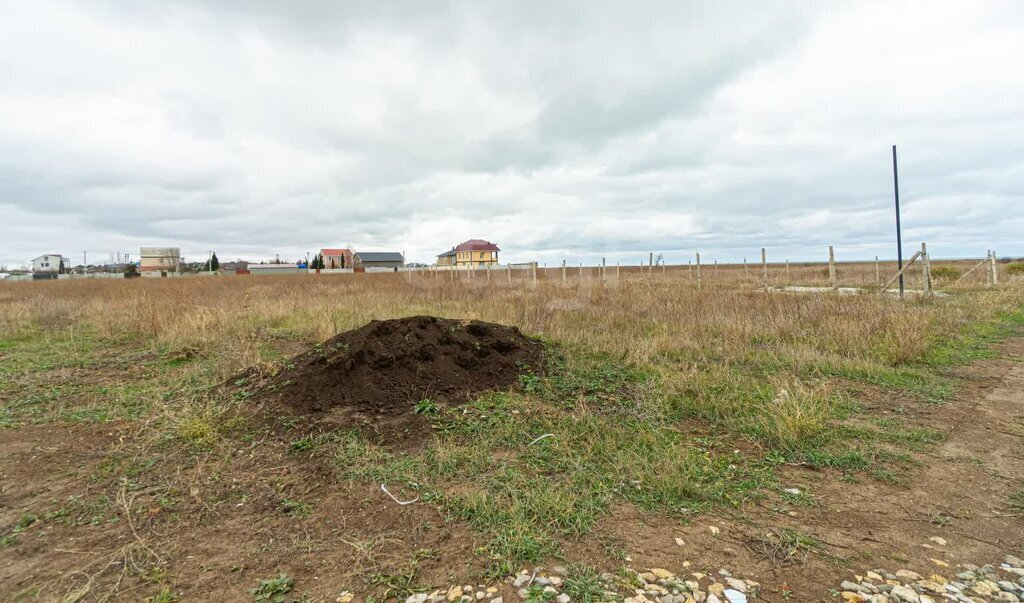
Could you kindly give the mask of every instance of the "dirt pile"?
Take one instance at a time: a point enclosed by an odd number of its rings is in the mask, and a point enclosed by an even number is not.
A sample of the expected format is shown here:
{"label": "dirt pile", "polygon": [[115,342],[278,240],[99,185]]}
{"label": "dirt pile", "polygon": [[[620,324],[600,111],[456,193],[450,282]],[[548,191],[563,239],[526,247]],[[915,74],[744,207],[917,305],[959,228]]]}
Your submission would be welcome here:
{"label": "dirt pile", "polygon": [[293,359],[265,390],[267,394],[297,414],[310,415],[341,425],[363,425],[381,433],[410,432],[428,426],[425,418],[413,412],[414,405],[426,399],[439,406],[457,404],[482,391],[506,388],[517,380],[520,374],[539,371],[541,364],[542,346],[522,334],[518,328],[477,321],[450,320],[427,316],[417,317],[372,322],[360,328],[340,334]]}

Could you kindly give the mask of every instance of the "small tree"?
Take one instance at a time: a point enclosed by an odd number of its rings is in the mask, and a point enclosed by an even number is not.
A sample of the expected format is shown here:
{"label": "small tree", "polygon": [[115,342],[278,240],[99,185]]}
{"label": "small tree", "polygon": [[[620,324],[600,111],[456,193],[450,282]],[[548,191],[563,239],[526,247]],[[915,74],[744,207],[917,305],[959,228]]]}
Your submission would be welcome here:
{"label": "small tree", "polygon": [[213,272],[220,270],[220,265],[219,260],[215,252],[213,252],[210,261],[210,271]]}

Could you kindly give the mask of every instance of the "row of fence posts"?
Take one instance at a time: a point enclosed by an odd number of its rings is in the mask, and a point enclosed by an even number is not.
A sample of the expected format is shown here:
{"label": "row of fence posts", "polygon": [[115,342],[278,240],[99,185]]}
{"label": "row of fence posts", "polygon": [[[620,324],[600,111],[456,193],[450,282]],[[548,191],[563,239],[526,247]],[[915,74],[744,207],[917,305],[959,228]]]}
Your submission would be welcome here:
{"label": "row of fence posts", "polygon": [[[922,271],[922,289],[924,294],[929,295],[933,293],[931,277],[930,260],[926,243],[922,242],[921,247],[883,287],[882,282],[880,260],[875,255],[875,281],[883,294],[914,264],[920,260]],[[994,286],[999,283],[995,250],[989,250],[985,258],[972,267],[952,284],[957,284],[980,267],[985,266],[988,286]],[[831,288],[838,289],[838,279],[834,247],[828,245],[828,277]],[[770,290],[770,283],[766,248],[761,248],[762,279],[765,290]],[[697,288],[702,288],[703,284],[701,255],[698,251],[695,255],[695,271]],[[453,266],[449,271],[452,283],[457,279],[457,272],[465,272],[470,280],[476,278],[477,268],[469,268],[462,271]],[[607,258],[602,258],[598,271],[601,283],[607,280]],[[653,252],[649,256],[646,266],[648,277],[653,276],[655,266]],[[568,265],[563,258],[561,266],[561,283],[568,283]],[[537,283],[537,262],[530,264],[531,279],[533,283]],[[689,259],[687,263],[688,277],[692,282],[694,276],[694,264]],[[512,268],[509,264],[506,268],[506,279],[508,284],[512,283]],[[785,261],[785,270],[786,280],[790,281],[790,263],[788,257]],[[491,282],[492,264],[488,264],[485,271],[487,283]],[[746,258],[743,258],[744,277],[749,278],[749,269]],[[581,262],[578,267],[578,276],[582,281],[584,274],[584,266]],[[620,277],[620,263],[615,264],[615,279]],[[639,264],[640,274],[644,274],[645,262],[641,260]],[[661,262],[662,274],[667,272],[667,263]],[[716,276],[718,272],[718,260],[714,261],[714,269]],[[433,270],[435,281],[439,276],[439,270]],[[408,271],[408,278],[412,280],[412,271]]]}

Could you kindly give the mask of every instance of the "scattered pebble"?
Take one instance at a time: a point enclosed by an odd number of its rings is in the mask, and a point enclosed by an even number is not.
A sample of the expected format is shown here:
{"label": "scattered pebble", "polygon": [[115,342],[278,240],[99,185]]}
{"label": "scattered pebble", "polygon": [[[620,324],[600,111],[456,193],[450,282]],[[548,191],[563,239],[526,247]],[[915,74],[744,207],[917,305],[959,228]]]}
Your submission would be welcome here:
{"label": "scattered pebble", "polygon": [[[982,603],[993,601],[1024,602],[1024,561],[1009,554],[999,566],[987,565],[980,567],[968,564],[960,565],[961,571],[952,576],[933,573],[926,578],[910,569],[899,569],[894,574],[878,569],[866,572],[864,576],[854,576],[854,580],[844,580],[840,586],[842,600],[851,603],[861,602],[872,603],[937,603],[941,602]],[[948,568],[950,564],[936,559],[930,559],[937,567]],[[946,541],[934,536],[931,541],[944,547]]]}

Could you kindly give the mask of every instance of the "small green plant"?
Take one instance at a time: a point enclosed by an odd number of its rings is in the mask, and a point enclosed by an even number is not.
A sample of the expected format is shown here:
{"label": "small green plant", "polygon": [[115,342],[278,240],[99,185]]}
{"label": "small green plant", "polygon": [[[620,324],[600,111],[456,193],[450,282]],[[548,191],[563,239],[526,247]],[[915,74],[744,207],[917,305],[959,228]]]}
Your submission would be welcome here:
{"label": "small green plant", "polygon": [[416,403],[413,408],[413,413],[418,415],[431,416],[435,416],[439,414],[440,410],[439,406],[436,403],[429,399],[423,399]]}
{"label": "small green plant", "polygon": [[804,561],[813,552],[820,552],[824,550],[822,543],[815,538],[790,528],[785,528],[778,532],[772,532],[754,539],[754,547],[767,559],[773,563],[780,565],[785,565]]}
{"label": "small green plant", "polygon": [[937,280],[950,281],[959,278],[962,272],[958,268],[951,266],[938,266],[931,268],[930,272],[933,279]]}
{"label": "small green plant", "polygon": [[271,579],[263,579],[256,587],[248,591],[252,594],[255,602],[260,603],[284,603],[286,599],[285,595],[291,591],[294,585],[294,580],[286,574],[282,573],[277,578]]}
{"label": "small green plant", "polygon": [[309,504],[301,501],[294,501],[290,499],[286,499],[281,502],[281,509],[286,515],[290,515],[293,517],[307,517],[312,514],[313,510]]}
{"label": "small green plant", "polygon": [[554,599],[555,592],[551,591],[545,591],[545,587],[538,585],[532,585],[527,588],[527,595],[525,598],[526,603],[546,603]]}
{"label": "small green plant", "polygon": [[378,574],[372,577],[370,581],[372,585],[384,587],[383,600],[390,598],[395,598],[399,600],[403,600],[409,595],[413,593],[413,588],[418,572],[417,562],[413,562],[406,571],[389,574]]}
{"label": "small green plant", "polygon": [[28,513],[21,516],[16,523],[13,530],[14,533],[18,533],[23,531],[37,522],[39,518],[35,513]]}
{"label": "small green plant", "polygon": [[312,435],[308,435],[290,442],[289,448],[291,452],[302,452],[310,449],[314,446],[314,441]]}
{"label": "small green plant", "polygon": [[519,377],[520,385],[525,392],[530,393],[535,393],[539,391],[541,383],[539,377],[533,374],[524,374]]}
{"label": "small green plant", "polygon": [[307,503],[289,499],[287,499],[281,502],[281,508],[283,512],[293,517],[308,517],[312,512],[312,507]]}
{"label": "small green plant", "polygon": [[179,600],[177,594],[169,588],[165,587],[157,594],[146,599],[147,603],[175,603]]}

